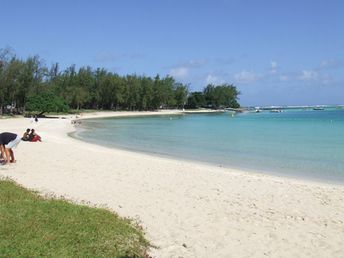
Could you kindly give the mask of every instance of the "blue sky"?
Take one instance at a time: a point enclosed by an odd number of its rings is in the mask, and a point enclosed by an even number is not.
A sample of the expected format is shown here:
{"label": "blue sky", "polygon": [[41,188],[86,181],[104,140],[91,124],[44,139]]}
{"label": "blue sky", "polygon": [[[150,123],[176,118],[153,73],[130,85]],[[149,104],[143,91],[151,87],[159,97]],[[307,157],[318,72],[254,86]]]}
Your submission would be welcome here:
{"label": "blue sky", "polygon": [[270,0],[200,0],[196,1],[186,0],[135,0],[120,1],[90,0],[86,1],[68,0],[52,1],[34,0],[30,1],[0,0],[0,48],[11,47],[20,58],[38,54],[48,66],[57,61],[63,69],[72,64],[78,66],[103,67],[120,75],[133,74],[152,76],[171,74],[178,82],[189,83],[191,91],[200,90],[209,83],[228,83],[236,85],[242,93],[240,103],[245,106],[256,105],[344,104],[344,1],[326,0]]}

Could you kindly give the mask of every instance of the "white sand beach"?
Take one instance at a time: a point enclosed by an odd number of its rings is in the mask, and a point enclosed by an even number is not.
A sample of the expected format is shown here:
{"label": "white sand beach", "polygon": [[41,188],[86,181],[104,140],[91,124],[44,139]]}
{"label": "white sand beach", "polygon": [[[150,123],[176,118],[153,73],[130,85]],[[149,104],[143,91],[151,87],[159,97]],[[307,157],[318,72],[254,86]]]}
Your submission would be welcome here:
{"label": "white sand beach", "polygon": [[[344,186],[252,173],[185,161],[171,159],[94,145],[71,138],[67,134],[75,129],[71,122],[76,116],[66,116],[66,119],[40,119],[38,123],[32,123],[26,118],[0,119],[0,132],[10,131],[22,135],[26,128],[35,128],[38,134],[42,136],[43,142],[21,142],[15,152],[17,163],[0,167],[0,176],[9,177],[25,187],[45,193],[49,193],[79,202],[87,202],[92,205],[105,206],[123,216],[134,218],[143,226],[147,237],[156,248],[152,248],[150,254],[154,257],[344,257]],[[142,115],[152,114],[148,112],[101,112],[97,113],[85,114],[80,118],[107,116]],[[167,115],[176,111],[166,111]]]}

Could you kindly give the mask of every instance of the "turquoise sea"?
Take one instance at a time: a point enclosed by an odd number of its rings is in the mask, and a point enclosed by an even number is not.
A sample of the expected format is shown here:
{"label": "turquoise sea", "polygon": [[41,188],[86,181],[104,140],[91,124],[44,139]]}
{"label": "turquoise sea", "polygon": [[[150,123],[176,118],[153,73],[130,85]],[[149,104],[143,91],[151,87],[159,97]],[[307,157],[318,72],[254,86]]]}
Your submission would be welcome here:
{"label": "turquoise sea", "polygon": [[107,146],[157,154],[182,159],[211,163],[219,166],[235,168],[294,177],[301,177],[315,180],[335,182],[342,184],[344,180],[344,109],[333,109],[324,110],[286,110],[280,113],[272,113],[268,111],[257,113],[244,113],[233,115],[231,113],[191,114],[172,116],[156,116],[117,118],[95,119],[84,120],[73,136],[86,141]]}

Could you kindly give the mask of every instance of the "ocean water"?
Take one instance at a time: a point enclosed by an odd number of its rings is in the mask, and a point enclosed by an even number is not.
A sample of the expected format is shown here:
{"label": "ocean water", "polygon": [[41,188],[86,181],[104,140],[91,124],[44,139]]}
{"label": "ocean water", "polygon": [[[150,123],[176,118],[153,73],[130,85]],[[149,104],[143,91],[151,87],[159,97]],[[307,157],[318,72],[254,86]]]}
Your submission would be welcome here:
{"label": "ocean water", "polygon": [[191,114],[172,116],[155,116],[99,119],[84,120],[81,126],[72,136],[90,142],[107,146],[157,154],[180,159],[184,159],[210,163],[220,166],[274,174],[290,177],[299,177],[317,180],[344,183],[344,109],[320,110],[287,110],[281,113],[272,113],[268,111],[257,113],[245,113],[233,115],[229,113],[205,114]]}

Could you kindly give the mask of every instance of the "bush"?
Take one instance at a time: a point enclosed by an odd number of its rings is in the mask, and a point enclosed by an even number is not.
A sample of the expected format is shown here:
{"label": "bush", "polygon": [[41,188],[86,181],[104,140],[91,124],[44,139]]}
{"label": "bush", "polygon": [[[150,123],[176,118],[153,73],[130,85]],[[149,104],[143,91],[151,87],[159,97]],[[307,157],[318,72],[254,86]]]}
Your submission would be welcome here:
{"label": "bush", "polygon": [[62,98],[58,96],[51,92],[45,92],[40,94],[28,97],[28,99],[25,106],[27,112],[28,111],[35,111],[43,113],[46,112],[68,112],[69,108]]}

